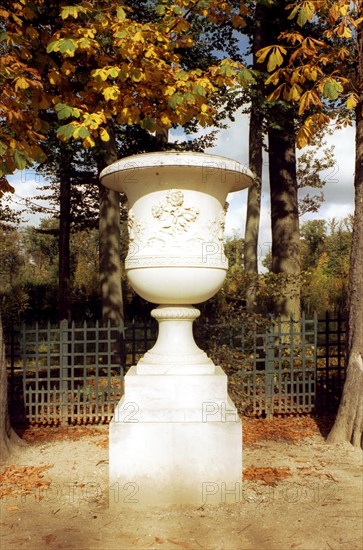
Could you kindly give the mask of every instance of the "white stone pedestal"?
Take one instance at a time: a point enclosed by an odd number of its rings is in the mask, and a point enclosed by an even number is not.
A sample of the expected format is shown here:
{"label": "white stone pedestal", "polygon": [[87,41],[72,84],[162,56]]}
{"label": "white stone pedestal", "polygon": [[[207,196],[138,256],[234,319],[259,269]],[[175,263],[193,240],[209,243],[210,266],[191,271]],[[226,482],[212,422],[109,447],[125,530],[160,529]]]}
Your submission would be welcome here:
{"label": "white stone pedestal", "polygon": [[139,374],[135,365],[125,376],[125,393],[115,411],[114,417],[110,425],[110,462],[109,467],[110,481],[110,506],[125,507],[165,506],[172,504],[214,504],[239,501],[241,496],[242,466],[242,426],[235,407],[227,394],[227,377],[220,367],[214,367],[214,372],[207,374]]}

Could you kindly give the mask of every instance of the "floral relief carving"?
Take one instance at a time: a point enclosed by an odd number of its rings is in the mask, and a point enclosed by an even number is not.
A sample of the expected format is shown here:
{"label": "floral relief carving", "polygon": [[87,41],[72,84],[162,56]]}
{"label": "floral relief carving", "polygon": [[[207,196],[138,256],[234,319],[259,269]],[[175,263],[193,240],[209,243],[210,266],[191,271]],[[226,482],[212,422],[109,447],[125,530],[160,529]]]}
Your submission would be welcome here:
{"label": "floral relief carving", "polygon": [[133,211],[134,210],[130,209],[128,215],[128,219],[129,241],[132,242],[136,240],[136,241],[141,239],[143,234],[144,233],[146,228],[146,224],[135,220],[135,216]]}
{"label": "floral relief carving", "polygon": [[225,211],[221,210],[220,214],[214,218],[209,221],[207,228],[208,228],[209,238],[213,241],[222,243],[224,239],[225,221]]}
{"label": "floral relief carving", "polygon": [[162,225],[162,231],[172,235],[188,232],[191,224],[196,221],[199,215],[199,209],[192,207],[184,206],[184,194],[179,190],[170,190],[166,195],[165,199],[152,207],[152,214]]}

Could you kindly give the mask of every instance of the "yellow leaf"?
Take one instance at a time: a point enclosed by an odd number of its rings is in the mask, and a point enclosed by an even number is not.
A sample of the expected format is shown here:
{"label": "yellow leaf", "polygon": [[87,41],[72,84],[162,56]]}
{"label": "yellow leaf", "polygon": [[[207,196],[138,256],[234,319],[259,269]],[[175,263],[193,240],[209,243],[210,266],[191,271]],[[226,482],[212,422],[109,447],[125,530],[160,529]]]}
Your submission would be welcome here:
{"label": "yellow leaf", "polygon": [[126,17],[126,14],[124,10],[121,6],[117,6],[117,12],[116,10],[117,18],[120,21],[124,21]]}
{"label": "yellow leaf", "polygon": [[100,131],[100,137],[102,141],[107,142],[110,140],[110,136],[108,132],[105,128],[101,128]]}
{"label": "yellow leaf", "polygon": [[87,8],[85,8],[81,6],[63,6],[61,10],[61,16],[63,20],[67,19],[68,17],[72,17],[76,19],[78,18],[78,14],[87,12]]}
{"label": "yellow leaf", "polygon": [[350,109],[354,109],[358,103],[358,98],[357,94],[350,94],[347,99],[346,104],[347,108]]}
{"label": "yellow leaf", "polygon": [[337,5],[335,4],[330,8],[329,13],[329,19],[331,23],[333,23],[338,19],[339,15],[339,10]]}
{"label": "yellow leaf", "polygon": [[284,47],[280,46],[275,46],[277,47],[274,47],[273,51],[270,55],[268,62],[267,67],[268,72],[272,72],[276,67],[280,66],[283,62],[283,58],[282,54],[286,54],[288,52],[287,51]]}
{"label": "yellow leaf", "polygon": [[23,77],[19,77],[15,79],[15,89],[17,90],[21,89],[25,89],[29,88],[29,84],[27,80]]}
{"label": "yellow leaf", "polygon": [[142,70],[137,68],[133,70],[131,74],[131,79],[136,82],[139,82],[144,79],[144,73],[141,71]]}
{"label": "yellow leaf", "polygon": [[107,101],[110,100],[117,100],[120,94],[120,89],[116,86],[109,86],[102,91],[103,95]]}
{"label": "yellow leaf", "polygon": [[260,63],[264,62],[267,56],[273,48],[275,46],[268,46],[259,50],[256,55],[257,57],[257,61]]}
{"label": "yellow leaf", "polygon": [[145,42],[143,35],[141,31],[137,31],[133,37],[133,40],[137,42]]}
{"label": "yellow leaf", "polygon": [[279,81],[280,77],[280,74],[279,69],[269,76],[265,82],[266,85],[273,84],[273,85],[277,85]]}
{"label": "yellow leaf", "polygon": [[83,146],[86,148],[90,148],[94,146],[95,145],[95,141],[93,140],[91,136],[87,136],[83,141]]}
{"label": "yellow leaf", "polygon": [[108,77],[108,69],[102,68],[100,69],[96,69],[91,72],[91,76],[95,78],[98,78],[103,81],[106,81]]}
{"label": "yellow leaf", "polygon": [[352,36],[352,32],[350,28],[343,22],[338,26],[337,33],[339,37],[344,38],[351,38]]}
{"label": "yellow leaf", "polygon": [[166,127],[170,127],[171,125],[171,121],[168,115],[164,113],[160,116],[160,120],[162,124]]}
{"label": "yellow leaf", "polygon": [[174,86],[167,86],[165,90],[164,91],[164,95],[168,96],[172,96],[175,93],[176,89]]}
{"label": "yellow leaf", "polygon": [[298,86],[294,84],[289,91],[287,99],[290,100],[294,101],[298,101],[301,95],[301,88]]}
{"label": "yellow leaf", "polygon": [[102,116],[96,113],[90,113],[92,114],[87,114],[84,119],[84,125],[88,127],[93,130],[97,129],[101,125],[104,120]]}
{"label": "yellow leaf", "polygon": [[311,131],[307,126],[303,125],[299,129],[297,133],[296,141],[297,145],[298,148],[302,148],[306,146],[311,140],[312,136],[312,132]]}
{"label": "yellow leaf", "polygon": [[315,81],[317,78],[318,74],[316,66],[306,66],[303,71],[304,77],[308,79],[308,80]]}
{"label": "yellow leaf", "polygon": [[284,83],[279,86],[267,97],[268,101],[274,101],[278,99],[279,99],[280,96],[282,91],[284,91],[286,84]]}

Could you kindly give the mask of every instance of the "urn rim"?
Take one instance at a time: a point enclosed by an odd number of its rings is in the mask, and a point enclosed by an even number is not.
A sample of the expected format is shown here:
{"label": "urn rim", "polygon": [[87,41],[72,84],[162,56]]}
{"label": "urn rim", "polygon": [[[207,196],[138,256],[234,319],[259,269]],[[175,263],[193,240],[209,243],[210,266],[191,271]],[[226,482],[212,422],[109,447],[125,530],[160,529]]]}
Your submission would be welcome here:
{"label": "urn rim", "polygon": [[102,185],[110,188],[114,188],[113,181],[116,173],[120,172],[125,176],[129,173],[135,173],[136,170],[143,170],[155,168],[181,168],[201,169],[216,166],[225,173],[229,174],[234,176],[230,191],[231,192],[244,189],[252,185],[254,178],[252,171],[240,162],[224,156],[205,153],[185,151],[162,151],[160,152],[143,153],[125,157],[118,160],[104,168],[100,174],[100,178]]}

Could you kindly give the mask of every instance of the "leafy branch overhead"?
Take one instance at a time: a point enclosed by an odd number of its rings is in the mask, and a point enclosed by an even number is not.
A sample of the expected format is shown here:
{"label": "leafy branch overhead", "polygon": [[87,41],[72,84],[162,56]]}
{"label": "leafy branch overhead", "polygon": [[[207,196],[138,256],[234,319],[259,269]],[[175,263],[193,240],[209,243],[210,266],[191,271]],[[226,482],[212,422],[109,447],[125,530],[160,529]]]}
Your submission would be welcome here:
{"label": "leafy branch overhead", "polygon": [[[289,18],[292,22],[291,29],[283,31],[279,37],[279,43],[262,48],[257,54],[258,63],[265,63],[270,74],[265,83],[272,88],[268,100],[273,101],[284,100],[296,104],[298,115],[304,120],[297,133],[297,143],[300,148],[311,142],[316,131],[327,124],[331,120],[326,110],[328,104],[340,109],[340,118],[344,114],[345,120],[349,120],[351,111],[357,107],[359,99],[359,85],[356,78],[356,53],[354,43],[357,28],[363,19],[359,14],[359,1],[352,2],[347,0],[333,1],[323,0],[319,1],[298,1],[287,5],[286,9],[290,11]],[[309,24],[313,23],[319,26],[319,38],[314,35]]]}
{"label": "leafy branch overhead", "polygon": [[7,8],[0,8],[0,41],[3,54],[0,63],[0,81],[2,92],[0,115],[3,122],[0,127],[0,178],[43,158],[42,143],[49,129],[43,113],[55,112],[61,124],[58,130],[60,140],[78,139],[86,149],[95,146],[98,140],[106,142],[110,139],[109,128],[110,123],[138,125],[149,131],[157,131],[194,120],[203,126],[212,124],[218,112],[218,100],[232,88],[239,89],[255,81],[252,72],[239,62],[224,58],[205,69],[184,69],[182,53],[193,47],[195,39],[191,27],[191,17],[220,22],[228,16],[235,26],[243,26],[247,12],[244,6],[233,8],[232,2],[218,2],[214,0],[160,0],[155,2],[152,16],[143,18],[125,2],[97,0],[92,2],[83,0],[75,5],[61,5],[57,2],[20,0],[6,2]]}

